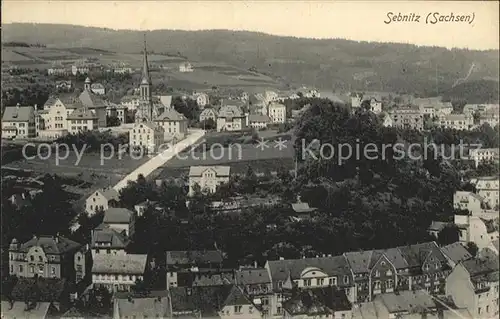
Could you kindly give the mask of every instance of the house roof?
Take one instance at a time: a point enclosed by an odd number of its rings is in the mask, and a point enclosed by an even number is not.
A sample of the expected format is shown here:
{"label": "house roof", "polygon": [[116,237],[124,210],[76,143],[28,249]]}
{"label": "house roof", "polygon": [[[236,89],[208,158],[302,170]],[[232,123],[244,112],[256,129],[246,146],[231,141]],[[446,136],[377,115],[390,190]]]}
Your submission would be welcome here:
{"label": "house roof", "polygon": [[106,107],[106,103],[102,98],[88,90],[84,90],[79,96],[80,101],[84,105],[89,108],[104,108]]}
{"label": "house roof", "polygon": [[193,276],[192,287],[212,286],[229,285],[234,283],[234,274],[231,272],[206,272],[200,271],[198,272],[190,272]]}
{"label": "house roof", "polygon": [[125,95],[127,96],[123,96],[120,101],[123,102],[128,102],[136,100],[139,100],[139,96],[131,95]]}
{"label": "house roof", "polygon": [[172,303],[173,314],[192,311],[200,311],[203,318],[206,318],[210,316],[217,316],[219,311],[223,308],[224,302],[232,288],[231,286],[215,286],[211,287],[195,287],[191,288],[181,287],[169,287]]}
{"label": "house roof", "polygon": [[426,243],[398,247],[401,253],[408,264],[408,267],[413,268],[421,267],[429,255],[433,252],[435,257],[439,259],[442,262],[447,262],[445,257],[435,242],[430,242]]}
{"label": "house roof", "polygon": [[153,122],[140,122],[135,124],[134,127],[135,128],[139,126],[140,127],[141,125],[148,128],[152,130],[161,130],[161,127],[160,127]]}
{"label": "house roof", "polygon": [[[351,276],[351,272],[346,259],[342,256],[335,256],[331,257],[326,257],[308,258],[288,260],[282,260],[268,261],[268,265],[273,282],[280,281],[285,281],[288,277],[289,274],[292,279],[299,278],[304,269],[312,267],[317,268],[324,272],[330,276],[348,275]],[[343,280],[339,280],[339,284],[343,284]]]}
{"label": "house roof", "polygon": [[316,211],[316,208],[314,208],[310,207],[308,203],[298,202],[300,203],[292,203],[291,205],[293,210],[298,213],[304,213]]}
{"label": "house roof", "polygon": [[499,267],[499,261],[497,258],[496,260],[489,258],[472,258],[474,259],[469,259],[462,262],[462,264],[469,273],[471,277],[480,277],[494,272],[498,273]]}
{"label": "house roof", "polygon": [[96,243],[110,243],[110,245],[105,248],[125,249],[129,243],[129,239],[125,236],[114,229],[105,224],[102,224],[96,228],[92,232],[92,236],[91,243],[92,247],[96,247]]}
{"label": "house roof", "polygon": [[46,254],[54,254],[59,255],[78,250],[82,245],[78,243],[66,238],[61,236],[57,237],[47,236],[38,236],[40,237],[35,237],[28,241],[23,244],[21,244],[18,251],[23,252],[27,252],[31,247],[38,246],[42,248]]}
{"label": "house roof", "polygon": [[487,233],[489,234],[499,230],[499,218],[497,218],[489,220],[483,219],[481,217],[481,219],[484,223],[486,227]]}
{"label": "house roof", "polygon": [[456,263],[472,258],[472,256],[467,250],[460,242],[455,242],[457,243],[452,243],[452,244],[441,247],[441,250],[445,256],[446,256],[451,260]]}
{"label": "house roof", "polygon": [[69,94],[60,94],[57,96],[57,100],[58,100],[63,104],[66,109],[76,109],[84,107],[84,105],[80,99],[72,94],[68,93]]}
{"label": "house roof", "polygon": [[103,223],[108,224],[129,224],[131,219],[134,213],[128,209],[124,208],[120,208],[110,207],[109,209],[105,211]]}
{"label": "house roof", "polygon": [[233,105],[223,105],[220,109],[217,117],[226,118],[242,117],[244,116],[242,111],[239,106]]}
{"label": "house roof", "polygon": [[428,229],[431,230],[436,231],[440,231],[446,227],[446,226],[452,224],[448,222],[432,221],[432,222]]}
{"label": "house roof", "polygon": [[2,122],[27,122],[33,119],[34,119],[34,107],[30,106],[7,106],[4,110],[2,120]]}
{"label": "house roof", "polygon": [[229,294],[225,300],[224,303],[225,306],[229,306],[248,305],[253,305],[252,301],[251,301],[239,287],[235,285],[233,285]]}
{"label": "house roof", "polygon": [[215,109],[208,107],[209,108],[205,108],[201,113],[200,116],[217,115],[217,111]]}
{"label": "house roof", "polygon": [[425,291],[421,290],[415,291],[401,291],[396,294],[394,293],[388,293],[379,295],[375,297],[375,300],[381,300],[387,309],[389,313],[408,312],[414,312],[419,309],[428,309],[428,310],[437,308],[437,306],[431,295]]}
{"label": "house roof", "polygon": [[166,265],[186,265],[195,264],[218,263],[222,263],[223,258],[220,252],[215,250],[208,250],[204,251],[166,251]]}
{"label": "house roof", "polygon": [[269,116],[261,114],[250,114],[249,117],[249,122],[261,122],[268,123],[271,121],[269,117]]}
{"label": "house roof", "polygon": [[84,107],[74,110],[70,115],[67,116],[68,121],[69,120],[77,120],[82,119],[91,120],[99,118],[97,117],[98,116],[88,109]]}
{"label": "house roof", "polygon": [[50,302],[38,302],[28,311],[26,311],[26,303],[23,301],[18,301],[11,304],[7,301],[1,301],[1,318],[7,318],[24,319],[22,318],[31,319],[35,319],[46,318],[51,304]]}
{"label": "house roof", "polygon": [[344,254],[352,269],[354,273],[364,273],[369,272],[378,260],[384,255],[386,256],[389,261],[393,264],[396,269],[403,269],[409,267],[408,263],[405,259],[397,247],[384,250],[377,250],[357,252],[349,252]]}
{"label": "house roof", "polygon": [[126,318],[138,317],[143,318],[149,317],[152,318],[165,318],[170,317],[169,299],[167,294],[163,293],[155,296],[147,295],[149,296],[125,296],[122,294],[117,294],[114,299],[118,312],[119,318],[127,317]]}
{"label": "house roof", "polygon": [[285,108],[287,107],[283,104],[279,103],[271,102],[268,107],[269,109],[274,108]]}
{"label": "house roof", "polygon": [[235,274],[236,280],[238,285],[245,285],[262,284],[271,283],[271,279],[268,272],[265,268],[251,268],[247,269],[243,269],[237,270]]}
{"label": "house roof", "polygon": [[231,175],[230,174],[230,166],[191,166],[190,169],[189,173],[189,177],[193,177],[200,176],[207,170],[212,170],[216,172],[217,177],[222,177]]}
{"label": "house roof", "polygon": [[165,96],[159,96],[159,99],[162,105],[163,104],[166,108],[170,108],[172,103],[172,99],[173,97],[169,95]]}
{"label": "house roof", "polygon": [[105,188],[97,190],[102,194],[103,198],[104,196],[108,201],[111,200],[119,200],[119,193],[114,188],[108,187],[110,188]]}
{"label": "house roof", "polygon": [[147,255],[139,254],[118,255],[106,254],[96,254],[93,258],[93,262],[92,273],[115,274],[136,274],[134,275],[144,274],[146,269]]}
{"label": "house roof", "polygon": [[302,291],[290,299],[283,303],[283,307],[290,315],[306,315],[311,316],[323,314],[331,314],[337,311],[347,311],[352,309],[352,305],[348,300],[344,290],[333,287],[328,287],[326,288],[322,288],[310,289]]}
{"label": "house roof", "polygon": [[185,121],[186,119],[184,115],[178,112],[173,109],[166,109],[159,117],[154,120],[157,121]]}
{"label": "house roof", "polygon": [[91,89],[104,89],[104,85],[103,85],[100,83],[93,83],[95,84],[91,84]]}

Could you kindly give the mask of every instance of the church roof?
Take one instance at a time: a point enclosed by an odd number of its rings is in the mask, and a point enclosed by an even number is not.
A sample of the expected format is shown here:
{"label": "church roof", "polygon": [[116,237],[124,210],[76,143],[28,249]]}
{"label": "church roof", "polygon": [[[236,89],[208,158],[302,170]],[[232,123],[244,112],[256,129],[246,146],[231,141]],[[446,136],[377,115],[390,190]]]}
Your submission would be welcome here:
{"label": "church roof", "polygon": [[141,84],[150,84],[151,82],[151,78],[150,78],[148,62],[147,57],[146,37],[146,36],[144,33],[144,50],[143,55],[144,53],[143,62],[143,70]]}

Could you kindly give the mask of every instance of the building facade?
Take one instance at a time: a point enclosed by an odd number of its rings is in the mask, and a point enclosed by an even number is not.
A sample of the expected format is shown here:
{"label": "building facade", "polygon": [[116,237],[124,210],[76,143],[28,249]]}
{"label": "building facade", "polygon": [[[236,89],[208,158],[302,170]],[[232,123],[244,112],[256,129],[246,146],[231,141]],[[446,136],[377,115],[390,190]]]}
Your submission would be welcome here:
{"label": "building facade", "polygon": [[217,132],[224,131],[240,131],[246,128],[246,116],[238,106],[232,105],[226,105],[222,106],[218,113],[217,120]]}
{"label": "building facade", "polygon": [[195,192],[195,188],[198,186],[202,192],[215,193],[219,185],[229,182],[230,170],[230,166],[191,166],[189,173],[189,195],[192,196]]}
{"label": "building facade", "polygon": [[286,123],[287,115],[286,106],[282,104],[275,103],[271,103],[268,107],[268,115],[270,118],[272,123]]}
{"label": "building facade", "polygon": [[99,189],[94,192],[87,198],[86,203],[86,211],[89,216],[91,216],[95,214],[97,210],[101,210],[105,211],[119,202],[119,193],[111,187],[107,187],[109,188]]}
{"label": "building facade", "polygon": [[153,122],[142,122],[138,123],[135,123],[133,128],[129,132],[129,136],[130,146],[134,149],[141,149],[150,153],[157,153],[164,141],[164,132],[163,128]]}
{"label": "building facade", "polygon": [[18,103],[16,106],[12,106],[5,107],[2,118],[2,138],[31,138],[36,137],[35,108],[31,106],[20,106]]}
{"label": "building facade", "polygon": [[157,118],[155,119],[155,123],[163,129],[164,135],[164,140],[170,140],[174,139],[179,140],[184,138],[187,134],[188,122],[185,116],[178,112],[173,109],[167,109]]}
{"label": "building facade", "polygon": [[423,114],[417,109],[403,108],[393,110],[392,115],[391,113],[393,126],[394,127],[406,129],[412,129],[422,131],[424,127],[424,121]]}

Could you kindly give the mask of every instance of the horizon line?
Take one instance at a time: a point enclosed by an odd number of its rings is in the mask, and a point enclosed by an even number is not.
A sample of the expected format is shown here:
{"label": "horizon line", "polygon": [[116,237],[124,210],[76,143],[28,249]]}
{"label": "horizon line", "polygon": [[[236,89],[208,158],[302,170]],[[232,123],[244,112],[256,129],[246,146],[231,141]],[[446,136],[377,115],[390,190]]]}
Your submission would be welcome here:
{"label": "horizon line", "polygon": [[104,27],[98,26],[77,24],[59,23],[29,22],[11,22],[7,23],[2,23],[3,26],[8,25],[42,25],[65,26],[88,28],[97,29],[108,30],[116,32],[122,31],[131,32],[140,32],[144,33],[149,32],[167,31],[182,32],[198,32],[221,31],[247,33],[251,33],[275,37],[306,40],[317,41],[341,40],[346,41],[362,43],[393,44],[432,48],[438,48],[445,49],[450,51],[455,50],[462,50],[483,52],[494,51],[500,51],[500,48],[478,49],[474,49],[466,47],[450,47],[428,44],[418,44],[406,42],[377,41],[371,40],[359,40],[344,38],[311,37],[287,35],[276,34],[260,31],[245,30],[225,29],[198,29],[194,30],[161,28],[159,29],[147,29],[143,30],[139,29],[115,28]]}

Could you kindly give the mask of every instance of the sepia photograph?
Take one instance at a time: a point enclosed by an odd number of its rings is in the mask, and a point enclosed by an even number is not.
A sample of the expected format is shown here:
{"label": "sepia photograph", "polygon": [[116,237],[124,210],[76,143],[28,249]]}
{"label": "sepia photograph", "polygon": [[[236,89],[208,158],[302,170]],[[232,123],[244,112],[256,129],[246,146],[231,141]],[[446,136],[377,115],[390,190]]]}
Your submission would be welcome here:
{"label": "sepia photograph", "polygon": [[185,0],[142,1],[138,0],[1,0],[1,319],[190,319],[491,319],[499,317],[499,222],[500,122],[499,87],[500,2],[484,1]]}

